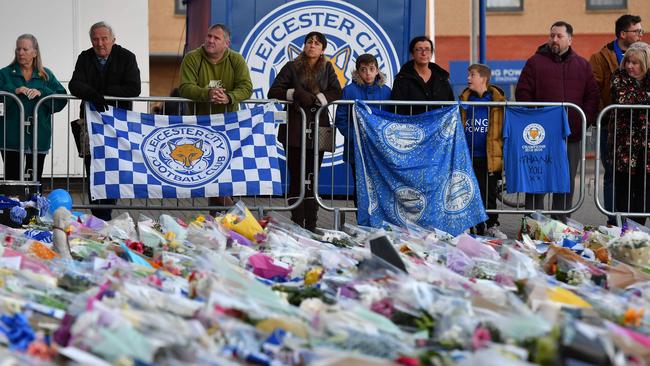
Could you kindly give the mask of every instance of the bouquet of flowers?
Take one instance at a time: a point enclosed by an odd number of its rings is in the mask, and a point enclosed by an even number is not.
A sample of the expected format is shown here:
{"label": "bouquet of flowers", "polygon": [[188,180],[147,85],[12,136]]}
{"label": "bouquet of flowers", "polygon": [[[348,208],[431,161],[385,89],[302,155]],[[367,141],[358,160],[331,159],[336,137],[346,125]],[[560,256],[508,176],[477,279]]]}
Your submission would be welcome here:
{"label": "bouquet of flowers", "polygon": [[608,244],[608,248],[613,258],[617,259],[626,263],[641,267],[646,267],[650,266],[650,235],[641,231],[627,231],[622,237],[615,239]]}

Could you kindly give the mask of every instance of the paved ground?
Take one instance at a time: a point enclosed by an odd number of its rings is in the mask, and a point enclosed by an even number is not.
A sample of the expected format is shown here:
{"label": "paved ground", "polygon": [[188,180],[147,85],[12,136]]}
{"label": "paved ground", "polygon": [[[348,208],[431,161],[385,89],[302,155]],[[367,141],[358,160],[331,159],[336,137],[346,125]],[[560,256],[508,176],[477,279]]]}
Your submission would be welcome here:
{"label": "paved ground", "polygon": [[[192,218],[201,213],[207,213],[202,211],[177,210],[178,208],[207,206],[207,199],[197,199],[195,200],[178,200],[178,202],[166,202],[164,207],[159,210],[148,208],[136,208],[145,205],[144,200],[121,200],[120,203],[128,208],[115,210],[114,216],[122,212],[129,212],[136,221],[140,213],[150,217],[156,218],[163,212],[188,219]],[[593,195],[594,189],[594,160],[587,160],[586,171],[585,199],[580,209],[572,215],[573,219],[584,224],[604,224],[607,218],[598,211],[595,205]],[[510,237],[514,237],[518,230],[522,214],[500,214],[501,230]],[[261,205],[285,206],[283,199],[260,199],[244,198],[245,203],[250,207]],[[328,228],[334,228],[334,212],[321,209],[319,213],[319,227]],[[68,186],[70,191],[74,192],[73,197],[75,204],[86,202],[83,198],[84,194],[80,190],[81,184],[77,184],[76,187]],[[326,204],[331,207],[340,206],[352,207],[350,202],[339,200],[325,200]],[[355,223],[355,214],[349,211],[345,216],[346,222]],[[289,217],[289,213],[285,211],[272,211],[273,214]],[[65,188],[67,183],[63,182],[54,182],[54,187]],[[161,206],[160,200],[154,200],[151,204]],[[576,178],[576,187],[579,187],[579,178]],[[78,209],[83,212],[87,210]]]}

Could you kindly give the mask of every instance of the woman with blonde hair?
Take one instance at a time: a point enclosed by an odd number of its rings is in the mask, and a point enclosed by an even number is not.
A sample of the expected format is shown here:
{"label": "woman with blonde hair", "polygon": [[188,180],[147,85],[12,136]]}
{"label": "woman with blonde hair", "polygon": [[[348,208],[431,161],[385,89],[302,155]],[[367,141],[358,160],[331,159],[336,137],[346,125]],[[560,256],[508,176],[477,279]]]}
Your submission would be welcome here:
{"label": "woman with blonde hair", "polygon": [[[56,78],[51,71],[43,66],[38,40],[32,34],[23,34],[16,39],[15,58],[10,64],[0,70],[0,90],[15,94],[23,105],[25,122],[34,120],[34,107],[41,98],[53,94],[66,94],[66,90]],[[4,161],[4,180],[19,180],[20,169],[31,170],[33,159],[33,126],[26,126],[24,131],[24,139],[26,158],[26,167],[19,166],[19,159],[20,123],[19,108],[13,98],[5,98],[6,116],[0,123],[0,152]],[[52,114],[63,109],[67,102],[62,99],[42,104],[38,112],[37,161],[37,180],[41,179],[45,157],[51,147],[51,135],[52,125],[50,118]]]}
{"label": "woman with blonde hair", "polygon": [[[650,212],[650,147],[648,123],[648,109],[616,109],[610,116],[608,150],[613,155],[614,185],[614,207],[616,212]],[[650,104],[650,76],[648,72],[650,65],[650,45],[644,42],[636,42],[631,45],[625,53],[620,66],[613,74],[611,83],[612,103],[617,104],[644,105]],[[634,217],[635,220],[644,223],[645,217]]]}

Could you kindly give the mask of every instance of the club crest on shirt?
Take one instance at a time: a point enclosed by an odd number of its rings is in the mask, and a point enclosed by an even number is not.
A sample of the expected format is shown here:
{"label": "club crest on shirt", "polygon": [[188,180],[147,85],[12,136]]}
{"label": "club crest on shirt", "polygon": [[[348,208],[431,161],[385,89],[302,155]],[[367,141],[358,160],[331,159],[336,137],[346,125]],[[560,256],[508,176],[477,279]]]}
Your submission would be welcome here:
{"label": "club crest on shirt", "polygon": [[530,145],[538,145],[542,143],[545,137],[545,130],[543,126],[537,123],[531,123],[526,126],[523,131],[523,138],[526,143]]}
{"label": "club crest on shirt", "polygon": [[198,187],[214,181],[225,169],[229,165],[232,153],[228,138],[222,133],[203,126],[175,125],[155,129],[144,138],[140,148],[149,171],[159,180],[174,186],[183,187]]}
{"label": "club crest on shirt", "polygon": [[427,206],[426,196],[420,191],[412,187],[403,186],[403,187],[398,188],[394,191],[395,203],[395,211],[400,219],[405,223],[411,222],[416,224],[422,216]]}
{"label": "club crest on shirt", "polygon": [[451,176],[445,183],[443,191],[443,206],[445,211],[450,212],[458,212],[464,210],[470,203],[474,195],[474,185],[471,178],[467,173],[459,170],[452,172]]}
{"label": "club crest on shirt", "polygon": [[425,135],[423,129],[416,125],[399,123],[389,123],[383,128],[382,132],[385,143],[393,149],[399,152],[404,153],[408,152],[416,148],[423,140]]}

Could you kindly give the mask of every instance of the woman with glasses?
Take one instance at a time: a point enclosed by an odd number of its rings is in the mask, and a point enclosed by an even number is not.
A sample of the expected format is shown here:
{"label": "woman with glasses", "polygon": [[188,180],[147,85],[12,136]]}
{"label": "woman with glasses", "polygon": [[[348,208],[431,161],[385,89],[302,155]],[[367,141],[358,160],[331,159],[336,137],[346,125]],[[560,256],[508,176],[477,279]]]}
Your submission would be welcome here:
{"label": "woman with glasses", "polygon": [[[0,90],[15,94],[24,107],[24,115],[25,121],[32,121],[34,116],[34,107],[41,98],[53,94],[67,94],[65,89],[50,70],[43,66],[40,50],[37,39],[32,34],[23,34],[16,39],[15,58],[10,65],[0,69]],[[32,169],[33,159],[33,126],[27,126],[24,131],[25,161],[25,167],[19,166],[20,119],[18,106],[13,99],[5,98],[6,114],[5,118],[0,124],[0,149],[4,162],[4,179],[9,180],[18,180],[21,168],[27,171]],[[38,112],[37,161],[37,180],[41,179],[46,154],[51,147],[52,124],[50,118],[52,114],[63,109],[66,104],[66,100],[61,99],[42,104]]]}
{"label": "woman with glasses", "polygon": [[[411,60],[404,64],[394,80],[391,98],[393,100],[416,101],[451,101],[455,100],[451,86],[449,82],[449,73],[438,65],[430,61],[433,55],[434,49],[432,41],[427,36],[420,36],[414,38],[410,43],[409,48],[411,56]],[[417,114],[427,111],[431,107],[423,106],[397,106],[397,113],[408,115]]]}
{"label": "woman with glasses", "polygon": [[[618,109],[610,114],[608,151],[613,152],[614,188],[614,207],[616,212],[650,212],[650,130],[648,126],[648,109]],[[643,42],[636,42],[631,45],[625,53],[620,66],[612,75],[611,88],[612,103],[617,104],[646,105],[650,104],[650,75],[648,71],[650,64],[650,45]],[[642,224],[646,221],[644,216],[631,218]]]}

